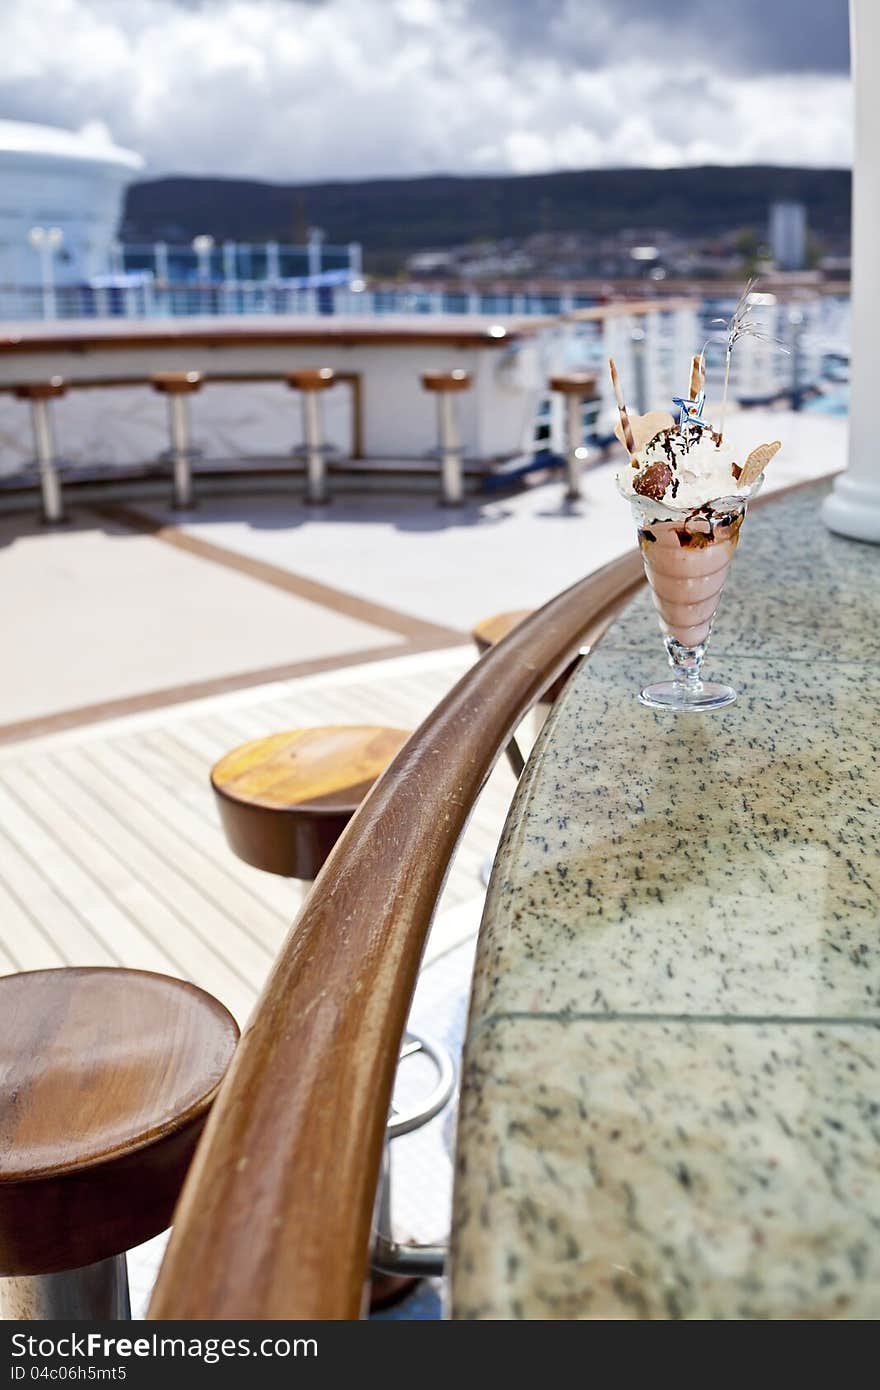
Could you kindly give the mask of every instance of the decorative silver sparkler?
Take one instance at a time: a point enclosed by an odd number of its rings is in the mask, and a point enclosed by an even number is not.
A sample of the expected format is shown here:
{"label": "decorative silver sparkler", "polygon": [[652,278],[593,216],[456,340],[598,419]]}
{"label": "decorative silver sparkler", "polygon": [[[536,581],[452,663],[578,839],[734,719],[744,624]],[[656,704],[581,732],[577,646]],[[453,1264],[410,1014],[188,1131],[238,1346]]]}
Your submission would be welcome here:
{"label": "decorative silver sparkler", "polygon": [[726,330],[725,365],[723,391],[719,424],[719,438],[723,436],[726,413],[731,362],[733,348],[741,338],[750,337],[755,340],[772,344],[787,354],[788,350],[778,338],[766,332],[753,317],[755,298],[756,277],[751,277],[747,282],[730,320],[719,319],[711,321]]}

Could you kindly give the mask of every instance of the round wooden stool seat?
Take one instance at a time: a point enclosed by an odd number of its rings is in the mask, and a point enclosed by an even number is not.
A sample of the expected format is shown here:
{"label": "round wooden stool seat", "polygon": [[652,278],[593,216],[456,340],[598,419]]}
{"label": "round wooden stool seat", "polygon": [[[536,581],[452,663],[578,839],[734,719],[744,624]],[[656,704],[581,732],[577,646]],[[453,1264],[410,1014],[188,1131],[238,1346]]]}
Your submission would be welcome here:
{"label": "round wooden stool seat", "polygon": [[42,381],[27,382],[16,385],[14,392],[16,398],[27,400],[46,400],[62,396],[67,392],[67,384],[62,377],[56,375]]}
{"label": "round wooden stool seat", "polygon": [[152,374],[150,380],[154,389],[161,393],[171,395],[182,395],[197,392],[201,387],[204,381],[204,374],[198,371],[175,372],[165,371]]}
{"label": "round wooden stool seat", "polygon": [[231,1059],[239,1033],[234,1019],[216,999],[191,984],[149,972],[87,967],[39,971],[0,978],[0,1276],[47,1274],[80,1267],[117,1255],[166,1229],[210,1105]]}
{"label": "round wooden stool seat", "polygon": [[292,389],[302,391],[321,391],[334,386],[335,376],[333,369],[327,367],[317,368],[300,369],[284,374],[287,385]]}
{"label": "round wooden stool seat", "polygon": [[450,371],[426,371],[420,374],[422,385],[425,390],[435,392],[446,392],[463,391],[471,388],[471,374],[461,369],[455,369]]}
{"label": "round wooden stool seat", "polygon": [[236,855],[254,866],[286,877],[313,880],[368,791],[409,737],[409,732],[395,728],[344,725],[292,730],[251,741],[229,752],[212,768],[211,779],[228,842]]}
{"label": "round wooden stool seat", "polygon": [[[472,637],[478,650],[481,654],[499,642],[505,637],[526,618],[530,616],[531,610],[514,610],[493,615],[482,620],[472,629]],[[577,664],[576,660],[570,664],[543,693],[541,699],[541,703],[553,703],[558,697]]]}
{"label": "round wooden stool seat", "polygon": [[472,630],[472,637],[478,649],[481,653],[492,647],[530,615],[531,610],[515,610],[490,616],[480,621]]}
{"label": "round wooden stool seat", "polygon": [[583,398],[594,396],[597,389],[597,380],[594,374],[579,372],[571,372],[571,373],[552,375],[549,380],[549,386],[552,391],[567,395],[573,395]]}

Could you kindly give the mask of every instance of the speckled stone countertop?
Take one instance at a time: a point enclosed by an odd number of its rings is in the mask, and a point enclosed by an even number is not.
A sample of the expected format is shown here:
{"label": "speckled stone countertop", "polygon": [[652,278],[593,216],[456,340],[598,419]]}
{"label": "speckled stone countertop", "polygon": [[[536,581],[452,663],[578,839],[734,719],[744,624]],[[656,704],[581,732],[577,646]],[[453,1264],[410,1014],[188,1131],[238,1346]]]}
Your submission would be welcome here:
{"label": "speckled stone countertop", "polygon": [[665,656],[648,594],[642,593],[573,678],[551,715],[516,792],[490,886],[479,944],[462,1084],[451,1262],[451,1312],[461,1318],[880,1318],[880,865],[880,549],[830,535],[818,516],[824,489],[811,488],[756,510],[748,519],[716,623],[705,672],[738,688],[738,703],[720,712],[681,716],[640,707],[636,691],[664,670]]}

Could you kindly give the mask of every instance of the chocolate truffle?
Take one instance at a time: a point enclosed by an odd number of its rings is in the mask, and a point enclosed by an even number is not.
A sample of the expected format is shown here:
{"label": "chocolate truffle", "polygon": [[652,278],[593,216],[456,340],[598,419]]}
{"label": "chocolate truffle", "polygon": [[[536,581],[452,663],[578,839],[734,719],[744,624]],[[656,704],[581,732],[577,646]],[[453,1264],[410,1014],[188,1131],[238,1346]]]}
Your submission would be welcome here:
{"label": "chocolate truffle", "polygon": [[673,472],[667,463],[659,461],[650,464],[642,470],[633,482],[633,490],[640,495],[659,501],[663,499],[668,488],[673,480]]}

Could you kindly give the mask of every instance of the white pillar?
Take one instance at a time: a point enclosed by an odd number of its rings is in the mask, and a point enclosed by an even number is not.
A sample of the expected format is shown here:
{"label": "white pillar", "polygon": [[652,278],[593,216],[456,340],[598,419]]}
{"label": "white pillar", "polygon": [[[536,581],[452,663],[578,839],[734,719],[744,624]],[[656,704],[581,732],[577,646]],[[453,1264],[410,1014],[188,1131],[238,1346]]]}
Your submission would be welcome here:
{"label": "white pillar", "polygon": [[880,7],[875,0],[851,0],[851,41],[855,114],[855,150],[853,174],[853,240],[851,397],[849,427],[849,465],[823,506],[823,518],[831,530],[862,540],[880,542],[880,465],[877,460],[876,353],[877,324],[880,313],[880,257],[877,253],[877,237],[880,226],[880,162],[876,156],[880,145],[880,88],[876,83],[876,57],[880,47]]}

